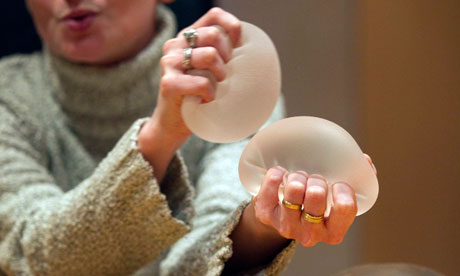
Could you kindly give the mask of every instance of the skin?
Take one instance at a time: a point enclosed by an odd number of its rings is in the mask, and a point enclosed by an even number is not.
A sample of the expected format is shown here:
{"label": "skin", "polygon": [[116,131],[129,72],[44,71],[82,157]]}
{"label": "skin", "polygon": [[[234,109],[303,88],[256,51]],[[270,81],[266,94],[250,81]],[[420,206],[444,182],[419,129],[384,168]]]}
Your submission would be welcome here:
{"label": "skin", "polygon": [[[140,151],[153,168],[154,175],[160,185],[168,166],[176,152],[185,142],[191,134],[181,116],[181,108],[182,98],[186,95],[200,96],[204,102],[212,101],[215,96],[215,81],[223,81],[226,76],[224,65],[231,57],[232,49],[238,45],[241,33],[241,23],[236,17],[218,8],[213,8],[190,27],[197,29],[198,34],[197,47],[193,49],[191,63],[194,68],[209,71],[210,76],[188,74],[183,65],[183,50],[189,46],[181,34],[165,43],[161,60],[162,74],[157,104],[150,120],[143,125],[138,137]],[[47,0],[27,0],[27,4],[31,12],[40,35],[51,51],[71,61],[99,66],[110,66],[134,56],[140,51],[153,39],[155,32],[155,8],[158,1],[150,0],[137,0],[133,1],[117,0]],[[302,219],[300,210],[289,209],[279,203],[278,188],[286,171],[282,168],[276,167],[269,170],[264,179],[259,193],[245,209],[239,223],[231,235],[234,253],[224,269],[233,271],[255,266],[268,262],[293,238],[306,247],[312,246],[319,242],[337,244],[341,242],[353,221],[357,211],[356,200],[353,189],[347,183],[337,183],[332,186],[334,204],[330,216],[320,223],[315,224]],[[323,177],[319,175],[308,175],[302,172],[296,172],[288,175],[283,197],[290,202],[305,206],[305,211],[314,216],[322,216],[326,207],[327,186]],[[73,32],[61,18],[77,8],[86,8],[97,12],[91,27],[82,32]],[[164,0],[158,2],[171,2],[171,0]],[[369,164],[373,165],[368,155]]]}
{"label": "skin", "polygon": [[[111,64],[133,56],[147,45],[154,36],[155,26],[155,8],[158,2],[172,2],[172,0],[136,0],[136,5],[131,1],[109,0],[49,0],[45,1],[35,0],[27,0],[26,3],[32,14],[36,27],[41,38],[54,53],[76,62],[96,64]],[[90,29],[83,32],[75,32],[69,29],[63,18],[75,9],[89,10],[96,13],[97,15]]]}

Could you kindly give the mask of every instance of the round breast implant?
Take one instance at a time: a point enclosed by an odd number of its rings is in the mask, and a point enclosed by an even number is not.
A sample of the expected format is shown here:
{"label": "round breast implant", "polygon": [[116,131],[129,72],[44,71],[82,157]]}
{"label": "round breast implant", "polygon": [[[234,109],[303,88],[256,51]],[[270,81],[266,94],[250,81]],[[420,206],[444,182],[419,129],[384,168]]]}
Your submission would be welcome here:
{"label": "round breast implant", "polygon": [[331,190],[331,185],[337,182],[346,182],[354,188],[356,194],[358,209],[357,215],[363,214],[372,207],[378,196],[378,180],[372,168],[358,145],[349,133],[336,124],[324,119],[304,116],[305,117],[293,117],[281,120],[271,124],[255,135],[250,141],[242,153],[239,164],[239,173],[241,182],[250,194],[254,195],[258,193],[260,185],[268,169],[274,166],[280,166],[291,172],[299,170],[312,174],[319,174],[325,177],[329,186],[328,193],[326,216],[327,217],[333,204]]}
{"label": "round breast implant", "polygon": [[[275,48],[269,37],[260,28],[242,21],[241,46],[234,48],[231,59],[225,66],[227,75],[224,81],[217,83],[215,100],[208,103],[201,103],[200,97],[188,96],[183,98],[182,113],[185,123],[194,134],[208,141],[220,143],[234,142],[245,138],[255,133],[269,118],[276,104],[281,88],[281,77],[279,59]],[[198,70],[190,70],[189,74],[205,74],[202,72],[192,72]]]}

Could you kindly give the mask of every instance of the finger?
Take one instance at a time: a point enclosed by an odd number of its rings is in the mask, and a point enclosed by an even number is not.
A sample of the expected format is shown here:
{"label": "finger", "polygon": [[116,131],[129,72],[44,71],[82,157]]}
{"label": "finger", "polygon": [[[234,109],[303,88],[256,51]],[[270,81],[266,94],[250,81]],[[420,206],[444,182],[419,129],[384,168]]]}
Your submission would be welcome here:
{"label": "finger", "polygon": [[363,155],[365,156],[372,168],[375,174],[377,175],[377,170],[374,164],[373,163],[373,162],[370,156],[369,155],[364,153]]}
{"label": "finger", "polygon": [[[288,175],[287,182],[284,186],[284,200],[288,202],[299,206],[300,207],[302,206],[304,199],[305,191],[306,187],[307,177],[306,173],[295,172]],[[280,223],[280,227],[279,232],[283,237],[292,239],[296,237],[298,231],[300,226],[299,221],[301,214],[301,209],[295,210],[284,204],[281,205]]]}
{"label": "finger", "polygon": [[[224,62],[228,62],[231,58],[233,48],[232,43],[228,35],[218,26],[213,26],[209,27],[204,27],[196,29],[198,34],[196,38],[196,48],[205,47],[212,47],[216,49]],[[189,43],[188,43],[183,35],[179,34],[177,38],[171,39],[166,42],[163,46],[163,54],[167,54],[171,52],[175,51],[179,49],[184,49],[190,47]]]}
{"label": "finger", "polygon": [[[194,48],[191,55],[190,64],[194,69],[203,70],[208,70],[212,72],[215,77],[217,81],[221,81],[225,79],[226,73],[224,63],[222,59],[215,48],[211,47]],[[170,53],[162,57],[161,61],[161,65],[165,72],[169,68],[173,68],[179,71],[185,72],[187,70],[183,63],[185,58],[184,54],[184,50],[180,49],[173,53]]]}
{"label": "finger", "polygon": [[280,210],[279,203],[278,190],[282,181],[283,176],[287,171],[280,167],[274,167],[269,169],[265,176],[263,180],[256,198],[255,204],[256,216],[262,223],[271,225],[278,229],[279,227],[279,208]]}
{"label": "finger", "polygon": [[198,76],[179,73],[167,73],[162,77],[160,85],[160,89],[162,96],[169,97],[175,97],[188,95],[192,95],[201,97],[204,101],[208,102],[214,100],[215,96],[215,83],[208,77]]}
{"label": "finger", "polygon": [[304,211],[314,216],[323,216],[326,209],[327,197],[327,187],[325,179],[319,175],[314,174],[309,177],[306,190],[303,205],[304,203]]}
{"label": "finger", "polygon": [[241,33],[241,22],[233,15],[227,12],[220,8],[215,7],[210,10],[193,24],[189,27],[197,29],[201,27],[211,26],[214,25],[218,25],[222,27],[229,36],[231,40],[234,47],[239,45]]}
{"label": "finger", "polygon": [[[310,175],[307,182],[306,190],[304,198],[304,212],[312,216],[318,217],[323,216],[326,209],[327,203],[327,187],[325,179],[319,175]],[[312,246],[321,240],[325,232],[325,226],[323,222],[316,223],[308,221],[302,217],[301,222],[302,230],[302,234],[299,241],[302,245],[307,246]]]}
{"label": "finger", "polygon": [[346,233],[353,222],[355,217],[357,213],[357,206],[356,199],[354,191],[348,184],[344,183],[335,183],[332,187],[332,195],[334,204],[331,210],[330,215],[326,222],[327,233],[327,238],[325,242],[331,244],[336,244],[340,243],[343,239]]}

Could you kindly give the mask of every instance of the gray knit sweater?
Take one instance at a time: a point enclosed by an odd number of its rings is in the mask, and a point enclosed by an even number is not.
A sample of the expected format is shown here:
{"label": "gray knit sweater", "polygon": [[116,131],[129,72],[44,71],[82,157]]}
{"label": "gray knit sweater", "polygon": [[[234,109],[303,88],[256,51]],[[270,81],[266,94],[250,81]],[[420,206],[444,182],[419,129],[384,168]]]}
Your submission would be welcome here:
{"label": "gray knit sweater", "polygon": [[[142,121],[136,119],[150,116],[156,103],[156,96],[160,73],[159,64],[162,44],[174,34],[174,17],[161,5],[158,9],[158,30],[155,40],[142,52],[131,60],[110,68],[96,68],[70,63],[46,52],[3,59],[0,63],[0,275],[178,275],[220,275],[233,250],[229,235],[238,222],[248,196],[239,182],[237,168],[239,157],[247,141],[221,145],[211,144],[192,136],[172,160],[160,189],[153,175],[152,169],[136,148],[137,132]],[[253,270],[262,275],[278,275],[284,270],[294,251],[295,244],[291,243],[269,265]],[[270,121],[282,118],[282,108],[280,103]]]}

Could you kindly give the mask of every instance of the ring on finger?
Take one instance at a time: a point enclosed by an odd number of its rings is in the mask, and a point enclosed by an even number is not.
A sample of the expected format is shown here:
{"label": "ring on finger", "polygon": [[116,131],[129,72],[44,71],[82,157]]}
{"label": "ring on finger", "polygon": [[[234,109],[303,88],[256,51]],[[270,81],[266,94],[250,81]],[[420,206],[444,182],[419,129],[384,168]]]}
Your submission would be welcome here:
{"label": "ring on finger", "polygon": [[184,59],[182,63],[186,70],[194,69],[193,68],[191,64],[192,52],[192,48],[186,48],[183,53],[184,55]]}
{"label": "ring on finger", "polygon": [[283,205],[288,208],[294,210],[300,210],[302,209],[302,205],[292,203],[283,199],[282,202]]}
{"label": "ring on finger", "polygon": [[188,43],[190,48],[195,48],[196,46],[196,41],[198,36],[198,32],[193,28],[189,28],[191,29],[186,30],[183,34],[185,38]]}
{"label": "ring on finger", "polygon": [[314,216],[304,211],[302,213],[302,218],[309,222],[314,223],[320,223],[324,220],[324,216]]}

